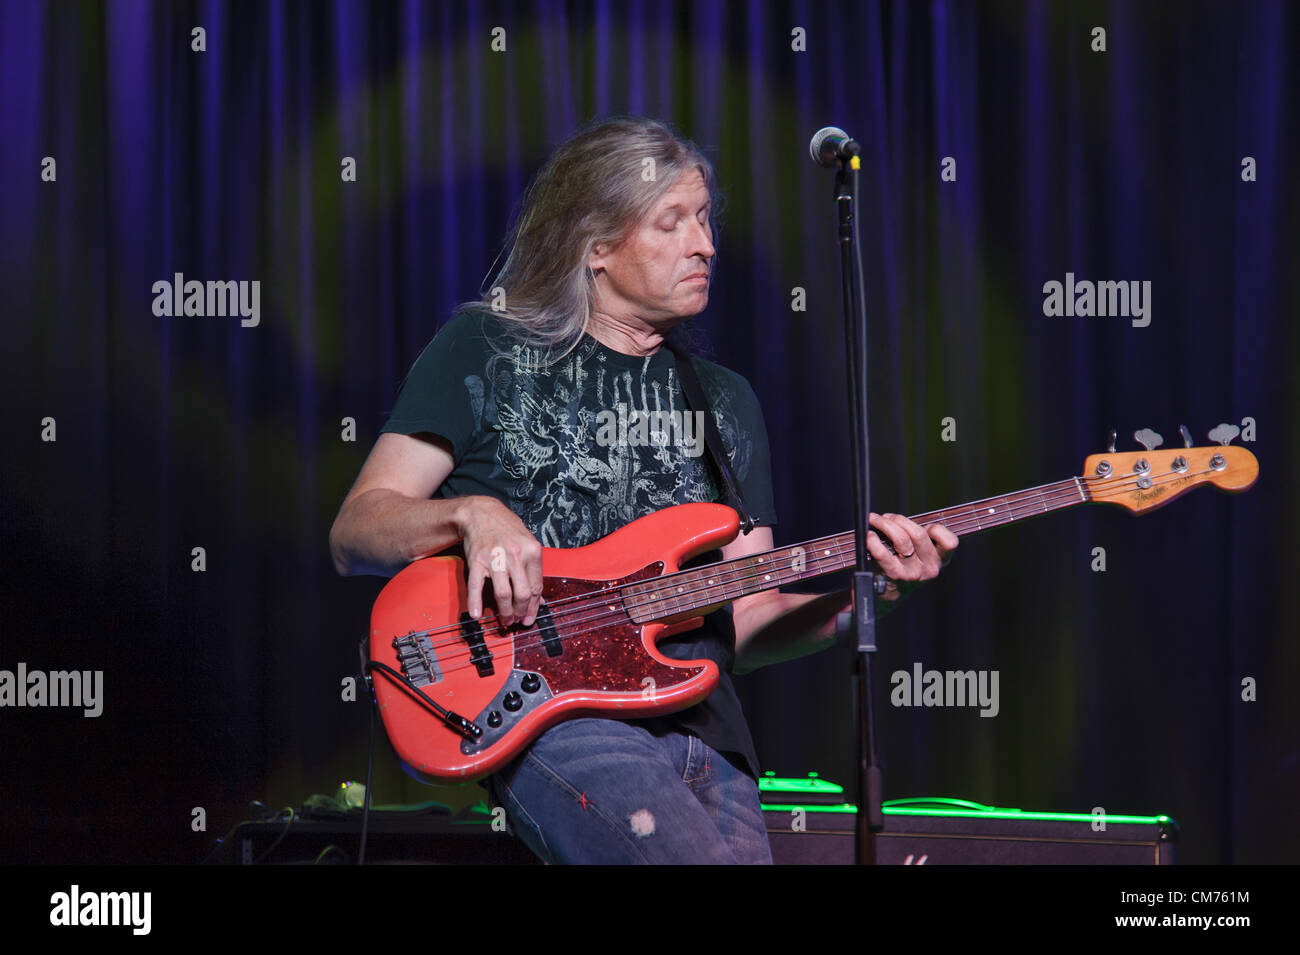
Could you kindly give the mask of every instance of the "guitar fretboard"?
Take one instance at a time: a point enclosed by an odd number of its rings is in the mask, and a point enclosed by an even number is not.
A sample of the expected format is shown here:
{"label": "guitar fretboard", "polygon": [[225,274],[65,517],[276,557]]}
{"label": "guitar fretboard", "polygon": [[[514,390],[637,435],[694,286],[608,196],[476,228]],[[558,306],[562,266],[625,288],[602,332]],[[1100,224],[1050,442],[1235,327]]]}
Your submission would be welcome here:
{"label": "guitar fretboard", "polygon": [[[855,532],[846,532],[750,556],[725,561],[622,587],[625,604],[632,619],[639,623],[710,608],[748,595],[856,566]],[[958,537],[1091,501],[1091,493],[1077,477],[1042,486],[917,515],[909,518],[923,527],[942,523]]]}

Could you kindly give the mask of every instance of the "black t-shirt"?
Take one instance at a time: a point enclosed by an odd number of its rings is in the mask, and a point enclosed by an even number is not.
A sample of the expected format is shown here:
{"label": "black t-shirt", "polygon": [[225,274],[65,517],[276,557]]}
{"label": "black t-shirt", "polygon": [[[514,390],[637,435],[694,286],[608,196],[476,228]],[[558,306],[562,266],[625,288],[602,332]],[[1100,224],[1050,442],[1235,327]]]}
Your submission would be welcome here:
{"label": "black t-shirt", "polygon": [[[437,434],[451,443],[455,467],[437,493],[442,498],[484,494],[503,500],[545,547],[570,548],[590,544],[642,516],[673,505],[721,498],[704,450],[702,430],[685,426],[686,409],[672,352],[664,347],[646,358],[620,354],[588,336],[559,362],[543,368],[538,349],[512,342],[499,318],[485,313],[460,313],[441,329],[414,363],[382,432]],[[757,756],[730,678],[736,640],[729,606],[706,617],[703,626],[657,644],[662,653],[674,659],[713,659],[723,672],[719,685],[707,699],[685,711],[642,722],[654,728],[683,726],[720,752],[739,754],[758,777]],[[709,401],[745,504],[757,524],[775,524],[767,433],[757,398],[745,378],[710,361],[691,359]],[[692,565],[720,558],[720,550],[692,561]]]}

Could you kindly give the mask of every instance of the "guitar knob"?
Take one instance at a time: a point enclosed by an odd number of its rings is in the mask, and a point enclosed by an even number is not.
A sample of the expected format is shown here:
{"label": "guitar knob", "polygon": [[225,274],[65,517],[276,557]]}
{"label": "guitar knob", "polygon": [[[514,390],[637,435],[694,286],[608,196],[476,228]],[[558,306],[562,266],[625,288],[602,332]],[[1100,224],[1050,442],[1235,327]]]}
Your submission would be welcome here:
{"label": "guitar knob", "polygon": [[1163,437],[1151,429],[1143,429],[1134,433],[1134,440],[1141,444],[1148,451],[1152,451],[1163,443]]}
{"label": "guitar knob", "polygon": [[1240,434],[1240,428],[1230,423],[1222,423],[1208,433],[1210,440],[1218,442],[1225,446],[1230,444],[1232,440]]}
{"label": "guitar knob", "polygon": [[1183,439],[1185,448],[1191,448],[1193,439],[1189,430],[1186,425],[1180,425],[1179,428],[1181,435]]}
{"label": "guitar knob", "polygon": [[525,693],[536,693],[540,688],[541,683],[539,675],[535,673],[528,673],[521,681],[521,688]]}
{"label": "guitar knob", "polygon": [[503,705],[505,709],[511,712],[517,711],[522,707],[523,701],[519,693],[511,690],[503,699]]}
{"label": "guitar knob", "polygon": [[502,717],[499,711],[491,710],[486,721],[489,727],[496,728],[502,724]]}

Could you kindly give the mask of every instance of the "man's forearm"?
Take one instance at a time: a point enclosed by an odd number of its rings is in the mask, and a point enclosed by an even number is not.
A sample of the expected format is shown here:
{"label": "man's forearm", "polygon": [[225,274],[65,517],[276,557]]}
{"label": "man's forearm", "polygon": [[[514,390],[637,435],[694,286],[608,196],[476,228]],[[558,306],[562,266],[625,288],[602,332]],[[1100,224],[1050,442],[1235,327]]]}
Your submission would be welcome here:
{"label": "man's forearm", "polygon": [[330,550],[336,571],[343,576],[366,574],[392,576],[414,560],[443,550],[463,538],[463,514],[469,498],[418,500],[392,490],[376,488],[356,497],[341,510],[330,532]]}
{"label": "man's forearm", "polygon": [[[847,589],[828,594],[794,594],[776,593],[736,618],[737,655],[734,673],[743,674],[761,667],[811,654],[828,648],[835,643],[837,618],[840,613],[851,610],[851,591]],[[891,581],[887,591],[876,599],[877,617],[882,618],[894,609],[901,595],[895,582]]]}

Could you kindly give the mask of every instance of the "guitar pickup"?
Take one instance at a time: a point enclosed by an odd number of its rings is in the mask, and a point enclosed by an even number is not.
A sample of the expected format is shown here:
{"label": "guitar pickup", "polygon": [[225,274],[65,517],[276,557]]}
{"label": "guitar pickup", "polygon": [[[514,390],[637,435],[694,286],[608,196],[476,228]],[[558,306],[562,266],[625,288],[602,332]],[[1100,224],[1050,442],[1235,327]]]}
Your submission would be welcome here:
{"label": "guitar pickup", "polygon": [[494,672],[492,656],[486,645],[481,624],[466,612],[462,612],[459,619],[462,638],[466,641],[471,650],[470,659],[477,670],[480,677],[492,676]]}
{"label": "guitar pickup", "polygon": [[562,643],[547,605],[541,604],[535,623],[540,633],[543,645],[549,657],[556,657],[562,654],[563,650]]}

